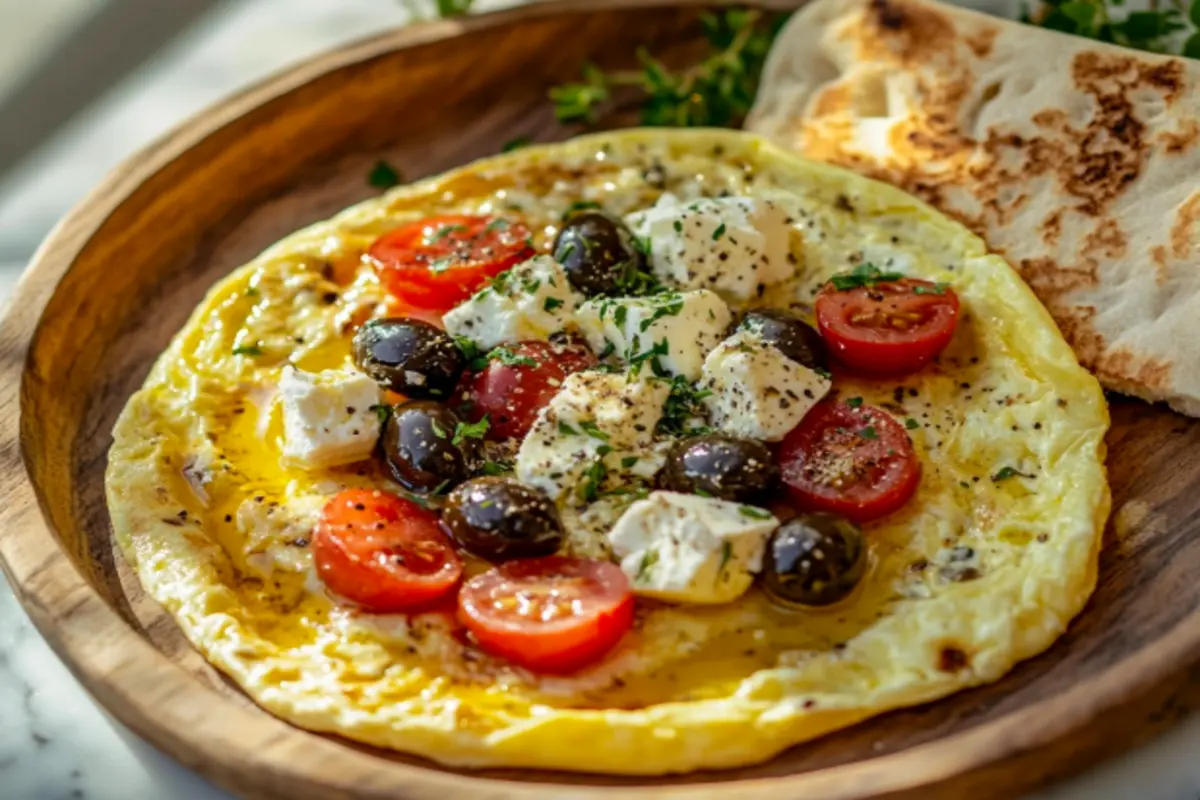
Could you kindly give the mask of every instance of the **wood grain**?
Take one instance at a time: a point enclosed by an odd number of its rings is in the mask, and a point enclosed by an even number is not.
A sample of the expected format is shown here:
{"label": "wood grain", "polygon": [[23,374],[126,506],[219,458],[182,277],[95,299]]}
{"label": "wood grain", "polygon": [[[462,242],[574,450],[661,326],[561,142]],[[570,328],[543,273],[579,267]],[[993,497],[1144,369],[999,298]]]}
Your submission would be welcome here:
{"label": "wood grain", "polygon": [[1200,608],[1200,425],[1156,407],[1115,399],[1109,447],[1115,512],[1102,557],[1100,585],[1089,607],[1056,647],[1019,667],[1002,682],[926,706],[885,715],[752,768],[655,780],[495,770],[469,774],[292,728],[260,711],[198,657],[159,607],[147,599],[114,551],[103,493],[103,473],[111,426],[122,405],[210,284],[284,234],[368,195],[366,170],[383,153],[411,179],[494,152],[515,135],[557,140],[574,132],[556,125],[544,98],[545,87],[573,76],[584,57],[612,66],[629,61],[636,43],[679,61],[697,49],[694,3],[585,0],[531,7],[461,22],[441,22],[390,33],[311,61],[208,111],[121,166],[54,231],[19,287],[0,333],[0,561],[33,620],[80,680],[117,718],[175,758],[245,797],[533,798],[645,796],[691,798],[1006,796],[1071,772],[1170,725],[1199,699]]}

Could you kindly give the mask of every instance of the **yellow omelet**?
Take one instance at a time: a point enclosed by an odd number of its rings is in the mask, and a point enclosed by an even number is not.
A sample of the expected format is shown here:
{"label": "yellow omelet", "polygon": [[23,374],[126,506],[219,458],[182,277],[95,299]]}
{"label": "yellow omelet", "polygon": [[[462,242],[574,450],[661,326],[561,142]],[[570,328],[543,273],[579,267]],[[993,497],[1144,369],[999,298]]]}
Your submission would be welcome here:
{"label": "yellow omelet", "polygon": [[[523,149],[396,189],[286,238],[215,286],[130,400],[116,426],[106,480],[115,535],[147,591],[172,614],[189,640],[263,708],[297,725],[462,766],[532,767],[626,774],[658,774],[754,764],[796,744],[887,710],[922,703],[999,677],[1055,642],[1092,593],[1109,498],[1103,462],[1108,413],[1098,382],[1081,368],[1046,311],[1008,265],[963,227],[895,188],[785,153],[756,137],[734,132],[637,129]],[[900,511],[864,526],[868,570],[851,597],[826,609],[781,609],[755,587],[734,602],[708,606],[639,602],[635,626],[605,659],[573,675],[540,676],[483,654],[439,615],[374,615],[355,610],[326,593],[312,566],[311,531],[325,501],[344,487],[396,488],[375,460],[329,469],[289,468],[281,458],[281,419],[274,395],[285,367],[314,371],[347,365],[355,326],[388,312],[388,299],[362,254],[381,234],[404,222],[446,213],[510,214],[526,221],[537,249],[545,253],[570,205],[590,201],[621,215],[652,205],[666,191],[683,200],[728,195],[769,199],[788,213],[794,276],[770,288],[754,303],[809,312],[817,288],[862,261],[953,287],[963,305],[954,339],[934,364],[906,377],[872,381],[838,375],[835,390],[885,410],[906,425],[923,469],[918,492]],[[572,551],[605,555],[595,538],[620,510],[601,504],[563,511]]]}

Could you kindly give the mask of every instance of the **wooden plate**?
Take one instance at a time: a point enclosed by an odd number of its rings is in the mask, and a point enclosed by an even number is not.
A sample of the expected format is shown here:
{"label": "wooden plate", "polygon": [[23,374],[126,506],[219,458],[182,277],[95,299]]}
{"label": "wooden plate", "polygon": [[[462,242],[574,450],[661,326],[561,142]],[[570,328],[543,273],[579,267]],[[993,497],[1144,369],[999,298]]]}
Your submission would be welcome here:
{"label": "wooden plate", "polygon": [[110,429],[121,406],[211,283],[279,237],[371,193],[364,175],[383,152],[411,179],[493,152],[512,137],[562,138],[572,133],[555,124],[544,96],[546,86],[574,77],[584,57],[610,65],[631,60],[635,43],[678,61],[699,45],[694,3],[567,0],[459,22],[441,22],[391,33],[313,60],[208,111],[125,163],[54,231],[21,283],[0,333],[0,555],[15,590],[38,627],[84,685],[119,719],[170,755],[236,792],[252,797],[479,798],[630,797],[717,798],[1006,795],[1070,772],[1154,732],[1180,716],[1199,694],[1187,668],[1200,656],[1200,425],[1156,407],[1117,399],[1109,445],[1115,513],[1102,558],[1100,585],[1091,604],[1060,643],[995,685],[960,694],[932,705],[885,715],[752,768],[655,780],[507,771],[468,774],[298,730],[260,711],[196,655],[164,612],[144,596],[114,550],[102,489]]}

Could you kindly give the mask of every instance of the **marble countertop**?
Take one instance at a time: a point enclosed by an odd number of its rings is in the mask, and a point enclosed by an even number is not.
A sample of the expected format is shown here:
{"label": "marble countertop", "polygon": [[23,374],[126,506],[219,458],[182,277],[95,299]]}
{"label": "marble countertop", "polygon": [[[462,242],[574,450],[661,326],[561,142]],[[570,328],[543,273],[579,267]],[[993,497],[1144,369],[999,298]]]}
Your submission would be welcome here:
{"label": "marble countertop", "polygon": [[[0,300],[8,295],[22,265],[51,226],[119,160],[192,113],[246,83],[330,46],[407,21],[420,0],[235,0],[221,4],[184,38],[161,52],[148,66],[84,114],[0,185]],[[91,700],[34,629],[7,586],[0,581],[0,785],[4,800],[137,800],[155,798],[179,800],[222,800],[230,796],[163,756],[120,725]],[[1037,793],[1036,800],[1104,800],[1136,797],[1148,800],[1195,800],[1200,794],[1200,718],[1193,718],[1158,740],[1068,782]],[[499,0],[480,0],[484,9],[510,4]],[[991,11],[1000,0],[983,0]]]}

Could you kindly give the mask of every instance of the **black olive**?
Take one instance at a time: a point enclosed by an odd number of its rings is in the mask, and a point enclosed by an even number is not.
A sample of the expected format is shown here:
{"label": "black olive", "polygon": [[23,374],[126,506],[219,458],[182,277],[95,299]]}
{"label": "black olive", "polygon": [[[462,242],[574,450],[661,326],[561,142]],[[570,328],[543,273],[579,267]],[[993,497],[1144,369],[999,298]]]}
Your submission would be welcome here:
{"label": "black olive", "polygon": [[813,370],[827,370],[829,363],[828,349],[819,333],[801,319],[785,311],[774,309],[757,309],[747,312],[740,322],[739,328],[755,332],[767,342],[773,345],[789,358]]}
{"label": "black olive", "polygon": [[865,571],[866,552],[860,529],[850,521],[832,514],[815,513],[801,515],[790,520],[775,531],[767,545],[762,575],[764,588],[769,595],[785,603],[813,606],[829,605],[847,596],[861,579]]}
{"label": "black olive", "polygon": [[369,321],[359,329],[353,340],[353,358],[358,367],[383,387],[416,399],[435,399],[450,397],[465,366],[465,356],[450,336],[438,328],[421,320],[405,318],[386,318]]}
{"label": "black olive", "polygon": [[502,477],[479,477],[461,484],[448,498],[442,517],[443,523],[457,543],[475,555],[493,561],[550,555],[557,551],[563,539],[563,531],[556,507],[548,497],[537,490],[511,479]]}
{"label": "black olive", "polygon": [[452,411],[431,401],[410,401],[395,408],[386,423],[382,438],[384,453],[391,472],[396,481],[408,490],[421,493],[442,492],[462,482],[482,459],[480,439],[463,437],[458,445],[453,442],[460,419]]}
{"label": "black olive", "polygon": [[645,269],[644,257],[635,246],[633,235],[623,221],[603,211],[590,209],[571,214],[565,221],[554,242],[553,258],[564,267],[572,286],[587,296],[621,294],[635,271]]}
{"label": "black olive", "polygon": [[779,471],[769,449],[761,442],[719,434],[708,434],[681,439],[674,444],[668,453],[666,462],[658,477],[659,488],[673,491],[706,494],[724,500],[747,503],[752,502],[769,492],[778,479]]}

